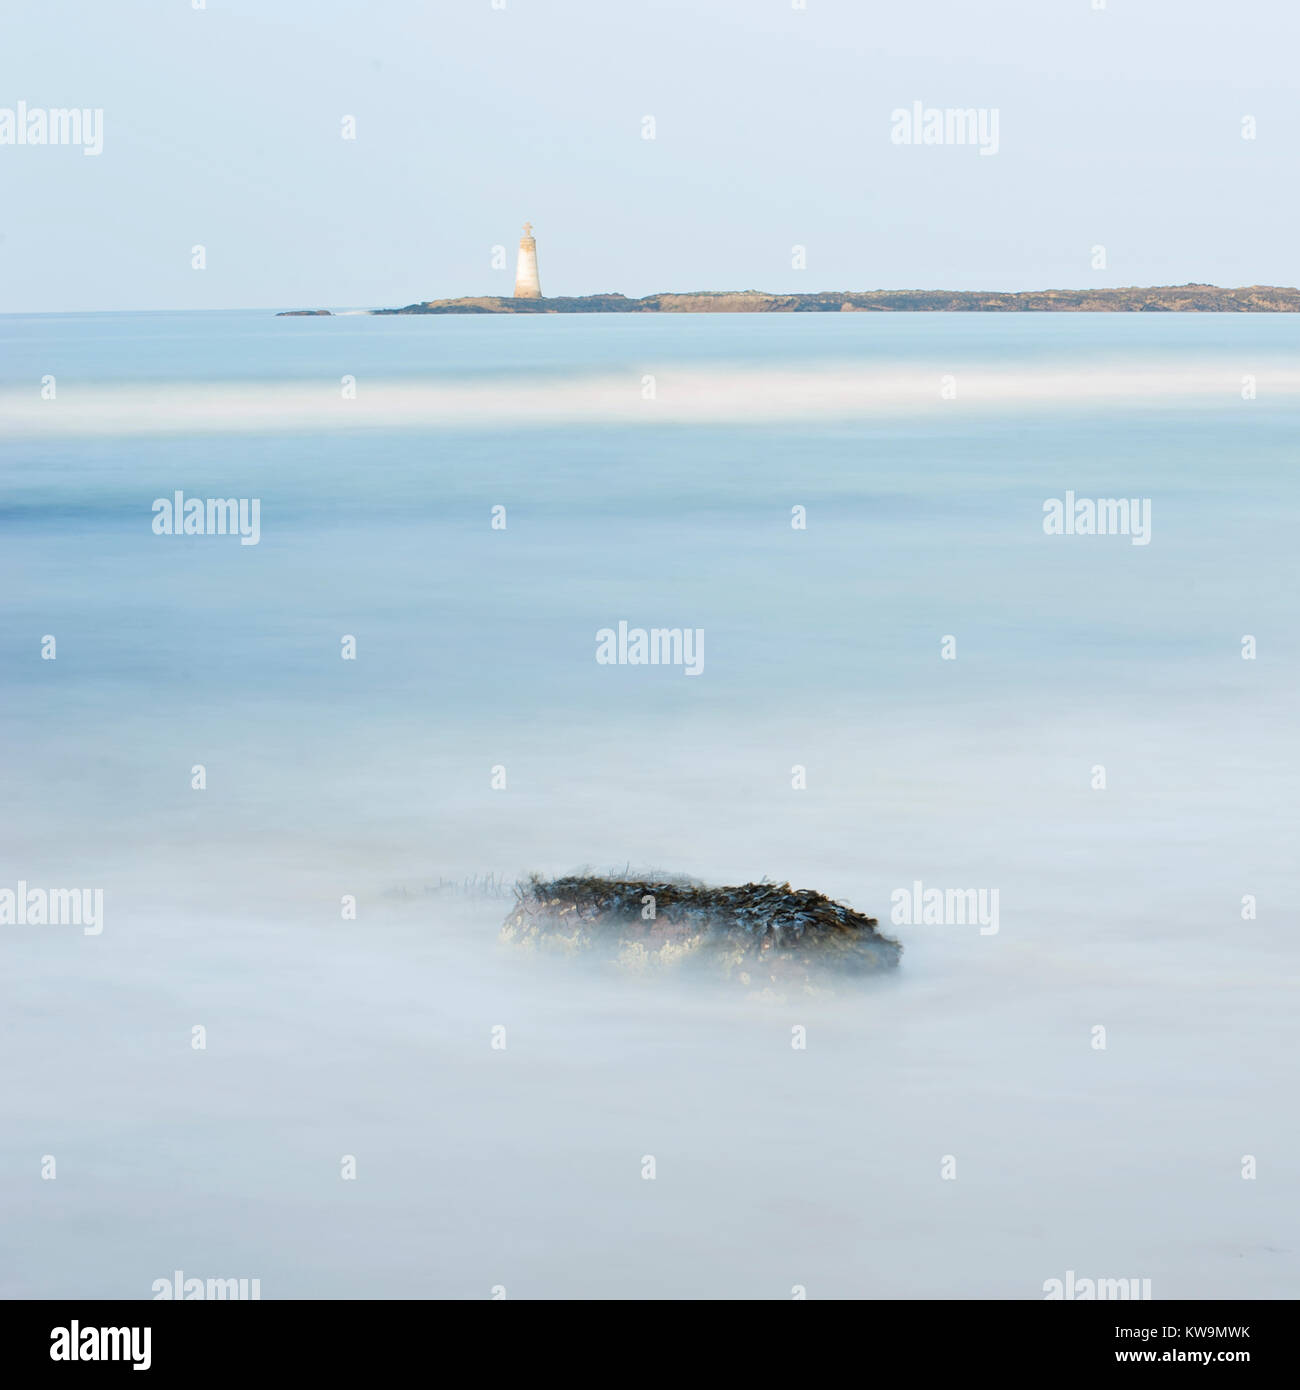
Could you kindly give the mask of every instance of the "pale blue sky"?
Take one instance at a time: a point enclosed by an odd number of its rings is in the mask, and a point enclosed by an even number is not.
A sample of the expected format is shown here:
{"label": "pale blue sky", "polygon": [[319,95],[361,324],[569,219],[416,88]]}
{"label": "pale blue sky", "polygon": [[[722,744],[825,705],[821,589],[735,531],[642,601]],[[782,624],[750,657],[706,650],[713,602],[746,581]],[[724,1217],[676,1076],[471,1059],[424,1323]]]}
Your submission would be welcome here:
{"label": "pale blue sky", "polygon": [[[801,12],[787,0],[508,0],[500,11],[488,0],[206,0],[48,0],[6,9],[0,65],[0,107],[103,107],[104,151],[0,145],[0,311],[390,305],[459,294],[509,293],[520,223],[534,222],[546,294],[712,289],[1031,288],[1108,284],[1297,283],[1296,152],[1300,144],[1294,63],[1300,47],[1300,6],[1286,0],[1142,0],[1016,0],[810,0]],[[891,111],[913,104],[998,109],[1000,150],[892,144]],[[206,246],[207,270],[189,268],[193,244]],[[490,266],[495,244],[508,247],[506,271]],[[356,116],[357,140],[340,138],[343,116]],[[806,246],[807,270],[792,269],[792,246]],[[1108,269],[1092,268],[1095,244],[1106,246]],[[1241,139],[1244,116],[1256,118],[1257,139]],[[655,117],[656,140],[642,139],[643,116]]]}

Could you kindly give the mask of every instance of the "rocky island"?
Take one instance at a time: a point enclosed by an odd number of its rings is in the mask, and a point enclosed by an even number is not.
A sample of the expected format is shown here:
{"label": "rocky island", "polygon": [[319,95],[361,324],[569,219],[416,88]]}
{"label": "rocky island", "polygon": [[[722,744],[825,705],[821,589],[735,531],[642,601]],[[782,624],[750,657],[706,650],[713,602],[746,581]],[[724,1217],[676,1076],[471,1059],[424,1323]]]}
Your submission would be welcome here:
{"label": "rocky island", "polygon": [[750,883],[733,887],[713,887],[686,879],[642,880],[582,874],[548,880],[535,876],[515,887],[515,903],[500,932],[504,943],[568,955],[582,954],[631,970],[700,965],[746,985],[784,981],[808,983],[818,978],[870,974],[898,966],[901,944],[877,932],[878,921],[812,890],[793,890],[789,883]]}
{"label": "rocky island", "polygon": [[[614,293],[552,298],[483,296],[436,300],[367,311],[374,315],[442,314],[687,313],[906,312],[1300,312],[1300,288],[1261,286],[1227,288],[1194,283],[1178,286],[1003,292],[916,290],[827,291],[802,294],[778,294],[751,290],[653,294],[637,299]],[[328,316],[330,310],[290,310],[278,316]]]}

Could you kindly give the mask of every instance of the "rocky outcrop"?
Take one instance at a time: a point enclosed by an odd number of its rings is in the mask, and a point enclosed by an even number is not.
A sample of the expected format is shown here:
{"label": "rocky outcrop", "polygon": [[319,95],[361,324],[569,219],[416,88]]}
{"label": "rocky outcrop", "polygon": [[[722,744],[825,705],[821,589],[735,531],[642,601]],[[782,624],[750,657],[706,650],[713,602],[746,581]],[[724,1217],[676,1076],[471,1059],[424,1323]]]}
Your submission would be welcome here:
{"label": "rocky outcrop", "polygon": [[896,966],[903,948],[897,942],[876,932],[877,921],[811,890],[793,890],[789,884],[750,883],[735,887],[710,887],[685,880],[650,880],[576,876],[545,880],[536,876],[516,887],[516,901],[500,932],[505,942],[564,953],[583,953],[628,967],[703,965],[749,984],[875,972]]}

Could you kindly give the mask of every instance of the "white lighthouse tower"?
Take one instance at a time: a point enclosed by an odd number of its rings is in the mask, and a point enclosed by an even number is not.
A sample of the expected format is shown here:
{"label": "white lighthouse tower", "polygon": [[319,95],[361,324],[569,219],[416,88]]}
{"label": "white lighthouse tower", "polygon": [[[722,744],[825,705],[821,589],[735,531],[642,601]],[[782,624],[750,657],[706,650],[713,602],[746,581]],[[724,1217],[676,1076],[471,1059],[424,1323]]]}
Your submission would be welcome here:
{"label": "white lighthouse tower", "polygon": [[541,293],[536,252],[536,241],[532,234],[532,224],[527,222],[523,225],[523,234],[519,246],[514,297],[524,299],[539,299],[543,297]]}

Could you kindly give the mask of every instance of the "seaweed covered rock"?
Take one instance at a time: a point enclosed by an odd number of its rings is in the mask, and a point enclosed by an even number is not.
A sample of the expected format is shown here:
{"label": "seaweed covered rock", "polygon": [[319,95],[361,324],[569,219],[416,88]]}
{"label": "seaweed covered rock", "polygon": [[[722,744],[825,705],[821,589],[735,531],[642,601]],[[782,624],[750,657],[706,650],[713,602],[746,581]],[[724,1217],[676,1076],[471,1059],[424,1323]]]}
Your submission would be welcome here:
{"label": "seaweed covered rock", "polygon": [[899,943],[876,932],[877,921],[811,890],[793,890],[789,884],[750,883],[736,887],[711,887],[687,881],[575,876],[546,880],[535,875],[515,888],[516,901],[501,930],[503,941],[550,950],[589,953],[633,968],[698,963],[718,968],[746,983],[817,974],[857,974],[895,967],[902,952]]}

